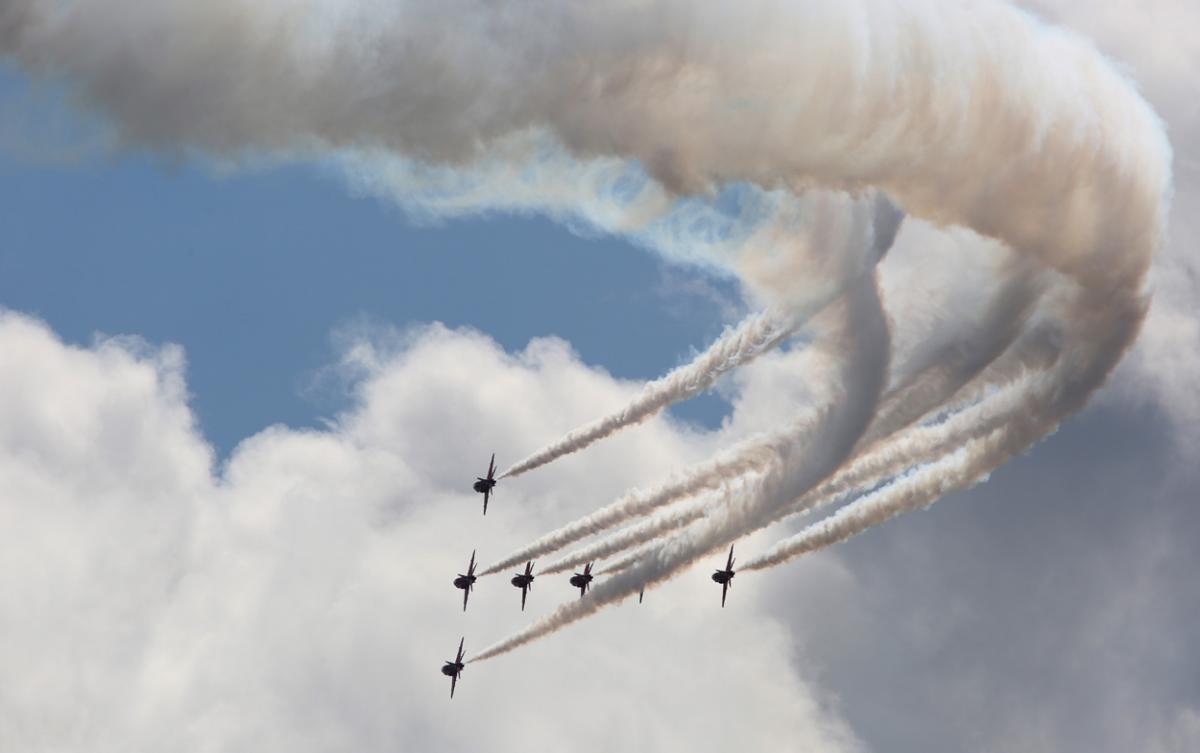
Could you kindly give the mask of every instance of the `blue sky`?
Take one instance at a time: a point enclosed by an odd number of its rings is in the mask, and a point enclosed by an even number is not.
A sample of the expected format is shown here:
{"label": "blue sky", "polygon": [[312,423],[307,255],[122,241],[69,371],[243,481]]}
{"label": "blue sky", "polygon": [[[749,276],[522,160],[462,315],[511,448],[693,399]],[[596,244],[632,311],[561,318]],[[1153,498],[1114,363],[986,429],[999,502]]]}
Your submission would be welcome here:
{"label": "blue sky", "polygon": [[[401,211],[377,199],[353,196],[334,175],[309,166],[263,167],[241,172],[219,171],[200,163],[130,151],[114,153],[83,151],[80,157],[57,163],[44,153],[12,149],[0,150],[0,203],[7,218],[6,241],[0,248],[0,304],[42,318],[70,342],[90,343],[94,333],[139,335],[154,343],[176,342],[186,348],[188,381],[205,434],[223,456],[240,440],[275,422],[307,427],[345,407],[341,386],[318,379],[318,370],[336,360],[335,331],[364,322],[395,327],[433,321],[479,329],[510,350],[522,349],[531,337],[554,336],[568,340],[583,359],[625,379],[649,379],[677,365],[721,331],[725,307],[738,299],[734,283],[672,264],[612,237],[582,238],[543,218],[500,216],[415,226]],[[0,103],[10,111],[33,102],[56,123],[57,134],[85,143],[95,128],[57,104],[52,93],[32,90],[12,72],[0,78]],[[711,395],[676,407],[675,416],[711,426],[725,414],[725,402]]]}

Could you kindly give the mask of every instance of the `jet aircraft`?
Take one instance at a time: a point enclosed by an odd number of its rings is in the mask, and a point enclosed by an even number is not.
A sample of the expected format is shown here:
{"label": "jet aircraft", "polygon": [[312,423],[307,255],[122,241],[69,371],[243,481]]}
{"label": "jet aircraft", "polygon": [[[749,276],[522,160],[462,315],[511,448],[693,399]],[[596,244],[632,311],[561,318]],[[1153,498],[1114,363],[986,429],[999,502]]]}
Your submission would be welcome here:
{"label": "jet aircraft", "polygon": [[463,660],[464,651],[463,646],[465,640],[464,636],[460,641],[456,658],[452,661],[447,660],[443,665],[441,669],[443,674],[451,678],[451,683],[450,697],[453,698],[456,683],[458,678],[465,668],[465,664]]}
{"label": "jet aircraft", "polygon": [[585,565],[584,573],[575,573],[569,580],[571,585],[580,589],[581,594],[581,598],[585,595],[593,578],[591,571],[593,564],[590,562]]}
{"label": "jet aircraft", "polygon": [[463,590],[463,611],[465,612],[469,595],[477,578],[474,573],[476,565],[475,560],[475,552],[473,549],[467,574],[460,574],[454,579],[453,583],[456,588]]}
{"label": "jet aircraft", "polygon": [[724,570],[716,570],[712,576],[712,580],[722,585],[722,595],[721,602],[722,608],[724,608],[727,592],[735,575],[733,567],[734,562],[733,553],[733,545],[731,545],[726,566]]}
{"label": "jet aircraft", "polygon": [[494,476],[495,472],[494,460],[495,456],[493,452],[486,478],[482,477],[477,477],[477,481],[473,484],[473,490],[484,495],[483,506],[483,514],[486,515],[487,508],[490,495],[497,482]]}
{"label": "jet aircraft", "polygon": [[515,575],[510,579],[513,586],[521,589],[521,609],[524,610],[526,601],[527,593],[532,588],[532,583],[535,578],[532,572],[533,566],[533,561],[527,561],[524,572]]}

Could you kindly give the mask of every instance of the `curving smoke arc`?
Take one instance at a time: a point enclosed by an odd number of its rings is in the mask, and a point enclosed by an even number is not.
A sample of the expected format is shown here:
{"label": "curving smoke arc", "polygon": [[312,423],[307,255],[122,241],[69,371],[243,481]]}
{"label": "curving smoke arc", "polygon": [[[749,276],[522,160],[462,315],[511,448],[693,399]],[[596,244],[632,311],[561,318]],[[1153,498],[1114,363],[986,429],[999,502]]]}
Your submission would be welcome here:
{"label": "curving smoke arc", "polygon": [[[669,405],[694,397],[710,389],[721,376],[775,348],[793,336],[808,320],[831,302],[839,288],[828,286],[824,297],[807,297],[775,305],[771,309],[750,317],[735,328],[729,329],[703,353],[689,363],[646,385],[637,397],[618,411],[572,431],[503,472],[501,478],[515,477],[578,451],[625,428],[648,420]],[[869,240],[872,261],[877,264],[894,242],[902,217],[901,211],[882,195],[874,195]],[[502,569],[547,550],[534,547],[492,567]],[[665,502],[654,499],[625,502],[652,509]],[[595,531],[606,511],[589,516],[589,530]],[[615,521],[621,515],[622,503],[618,502],[606,510]],[[830,242],[823,238],[815,238],[809,243],[829,249]],[[691,491],[705,488],[692,482]],[[723,468],[719,472],[727,475],[730,469]]]}
{"label": "curving smoke arc", "polygon": [[[928,412],[943,406],[948,396],[957,394],[1013,344],[1031,314],[1031,306],[1044,286],[1038,274],[1019,260],[1012,260],[977,321],[932,348],[911,357],[906,374],[893,379],[866,434],[859,441],[867,448],[795,503],[791,513],[802,512],[836,501],[858,490],[868,490],[923,457],[941,456],[959,438],[954,430],[968,422],[974,427],[985,423],[974,411],[961,411],[952,420],[914,432],[901,432]],[[650,516],[571,552],[542,567],[543,574],[562,572],[582,563],[619,554],[702,517],[718,503],[704,493],[728,487],[727,493],[742,493],[741,484],[779,459],[782,448],[802,440],[813,431],[815,417],[803,414],[788,427],[750,437],[705,463],[658,486],[646,490],[633,489],[611,504],[544,536],[484,572],[508,568],[522,557],[543,555],[640,516]],[[635,560],[636,556],[607,565],[601,572],[619,571]]]}
{"label": "curving smoke arc", "polygon": [[[199,4],[182,0],[7,0],[0,8],[0,54],[35,73],[64,80],[84,104],[104,113],[125,142],[231,160],[261,154],[329,163],[356,187],[390,196],[414,213],[445,217],[500,211],[541,213],[588,232],[615,233],[674,258],[738,277],[760,309],[693,362],[656,382],[626,409],[552,444],[508,471],[515,476],[642,420],[821,319],[813,343],[831,365],[813,409],[653,489],[633,491],[609,507],[548,534],[519,552],[550,553],[598,535],[587,547],[617,556],[593,591],[473,658],[494,657],[664,580],[741,536],[787,518],[839,504],[843,507],[743,565],[762,569],[826,546],[981,479],[1085,405],[1136,336],[1147,305],[1146,270],[1164,237],[1171,154],[1159,122],[1131,85],[1086,42],[999,0],[954,5],[928,0],[765,0],[613,3],[447,0],[388,3],[215,0]],[[969,231],[963,254],[986,242],[1002,244],[1011,260],[979,294],[982,311],[947,345],[894,358],[887,300],[880,298],[874,276],[892,204],[918,223]]]}
{"label": "curving smoke arc", "polygon": [[[914,216],[962,226],[1004,242],[1014,257],[1008,274],[995,282],[1000,292],[963,347],[932,355],[927,364],[905,364],[912,379],[874,405],[869,389],[848,390],[829,406],[811,438],[743,473],[718,494],[691,499],[551,563],[549,572],[601,554],[627,553],[603,570],[612,576],[594,589],[590,602],[568,604],[523,631],[484,650],[474,660],[491,658],[549,633],[669,576],[739,537],[780,520],[840,501],[846,506],[742,565],[745,570],[770,567],[845,539],[905,511],[926,507],[947,493],[981,481],[993,469],[1030,446],[1086,403],[1136,336],[1146,307],[1145,271],[1163,236],[1165,206],[1169,190],[1169,152],[1157,121],[1129,86],[1085,43],[1006,7],[984,5],[961,16],[906,27],[908,49],[934,59],[948,48],[958,55],[944,59],[972,72],[931,69],[924,85],[959,80],[964,88],[950,93],[929,91],[919,101],[931,109],[915,120],[939,124],[963,140],[944,152],[913,127],[899,127],[886,118],[862,127],[905,136],[892,145],[911,148],[912,172],[893,183],[876,183]],[[856,366],[842,375],[848,380],[864,366],[850,355],[872,336],[870,327],[849,326],[840,346]],[[846,400],[872,405],[874,416],[865,423],[830,420]],[[847,170],[862,165],[859,155],[845,154]],[[983,36],[984,19],[999,37]],[[853,448],[840,453],[848,434],[853,436]],[[887,139],[871,133],[864,147]],[[954,184],[959,195],[944,195],[946,183]],[[834,53],[831,64],[853,65]]]}
{"label": "curving smoke arc", "polygon": [[[866,447],[786,510],[788,515],[804,513],[869,490],[925,458],[938,458],[962,441],[960,433],[968,426],[981,431],[990,424],[977,406],[956,412],[951,419],[913,431],[900,431],[942,403],[942,396],[954,394],[976,373],[972,367],[991,363],[1010,341],[1004,335],[1011,332],[1015,322],[1005,317],[1004,324],[996,323],[990,337],[980,337],[980,330],[968,330],[975,337],[969,342],[959,342],[941,354],[937,367],[929,367],[898,383],[887,392],[869,429],[859,441]],[[642,499],[659,502],[666,509],[559,557],[541,569],[544,575],[563,572],[579,564],[624,553],[701,518],[720,505],[720,497],[693,495],[694,490],[722,490],[725,495],[745,493],[745,485],[780,457],[775,445],[796,442],[812,431],[812,420],[801,419],[792,426],[793,434],[769,433],[749,439],[723,454],[723,461],[695,469],[680,481],[642,494]],[[595,513],[539,540],[531,547],[541,552],[558,548],[547,546],[572,536],[594,521]],[[618,572],[636,562],[650,547],[645,547],[606,565],[601,573]],[[1005,302],[990,313],[1014,315],[1007,285],[998,297]],[[669,507],[669,503],[685,497],[686,501]],[[636,490],[623,499],[637,498]],[[989,408],[1001,401],[988,400]]]}

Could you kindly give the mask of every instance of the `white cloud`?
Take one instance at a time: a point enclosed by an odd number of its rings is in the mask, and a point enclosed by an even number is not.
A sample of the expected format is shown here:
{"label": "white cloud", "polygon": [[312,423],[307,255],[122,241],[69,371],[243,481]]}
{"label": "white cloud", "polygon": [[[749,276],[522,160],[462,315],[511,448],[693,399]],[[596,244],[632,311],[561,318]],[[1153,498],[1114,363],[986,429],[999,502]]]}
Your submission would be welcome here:
{"label": "white cloud", "polygon": [[365,344],[356,353],[369,375],[359,383],[360,405],[325,432],[270,428],[240,444],[218,477],[186,404],[180,352],[108,340],[89,349],[67,347],[42,325],[16,314],[0,318],[0,621],[5,639],[0,642],[0,749],[105,751],[546,750],[666,750],[795,749],[850,752],[860,746],[821,694],[790,670],[788,631],[766,614],[753,582],[734,592],[736,608],[721,610],[703,572],[695,572],[633,603],[503,659],[468,667],[453,703],[438,668],[464,633],[475,650],[574,594],[562,578],[537,580],[526,616],[506,578],[481,581],[465,616],[450,581],[475,546],[485,562],[526,538],[707,451],[704,441],[660,418],[595,449],[584,464],[566,460],[519,483],[502,484],[486,519],[468,483],[490,451],[513,456],[630,395],[633,387],[582,365],[559,340],[540,340],[511,356],[480,335],[433,326],[407,333],[392,353]]}

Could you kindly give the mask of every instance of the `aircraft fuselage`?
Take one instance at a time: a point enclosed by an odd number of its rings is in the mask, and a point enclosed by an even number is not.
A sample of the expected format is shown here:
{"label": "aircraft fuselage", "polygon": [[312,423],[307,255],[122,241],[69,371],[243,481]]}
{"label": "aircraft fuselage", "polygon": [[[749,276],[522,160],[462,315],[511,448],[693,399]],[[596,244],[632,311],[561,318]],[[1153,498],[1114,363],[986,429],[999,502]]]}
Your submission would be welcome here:
{"label": "aircraft fuselage", "polygon": [[589,573],[578,574],[578,572],[569,579],[570,584],[575,587],[580,589],[580,597],[585,596],[593,576]]}
{"label": "aircraft fuselage", "polygon": [[471,587],[476,580],[476,576],[470,576],[460,575],[454,579],[453,583],[455,587],[464,590]]}
{"label": "aircraft fuselage", "polygon": [[720,584],[724,584],[730,581],[734,577],[735,573],[730,571],[716,571],[711,575],[712,580]]}

